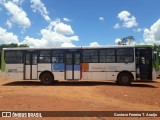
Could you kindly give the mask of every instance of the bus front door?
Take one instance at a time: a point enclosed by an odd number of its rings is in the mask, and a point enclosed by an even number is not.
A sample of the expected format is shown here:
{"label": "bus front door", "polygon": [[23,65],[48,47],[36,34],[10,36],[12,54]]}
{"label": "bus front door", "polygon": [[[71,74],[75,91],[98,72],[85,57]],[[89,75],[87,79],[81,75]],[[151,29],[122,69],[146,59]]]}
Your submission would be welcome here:
{"label": "bus front door", "polygon": [[26,52],[25,57],[25,76],[24,74],[25,78],[25,79],[32,80],[37,79],[38,74],[37,73],[37,53],[35,52]]}
{"label": "bus front door", "polygon": [[148,47],[144,48],[143,47],[141,48],[136,48],[136,68],[139,68],[139,75],[138,77],[142,80],[152,80],[152,48],[146,48]]}
{"label": "bus front door", "polygon": [[66,73],[65,71],[66,76],[65,74],[67,80],[79,80],[80,78],[80,52],[72,51],[71,52],[67,52],[66,55],[66,59],[65,57],[66,61],[65,59],[66,63],[65,67]]}

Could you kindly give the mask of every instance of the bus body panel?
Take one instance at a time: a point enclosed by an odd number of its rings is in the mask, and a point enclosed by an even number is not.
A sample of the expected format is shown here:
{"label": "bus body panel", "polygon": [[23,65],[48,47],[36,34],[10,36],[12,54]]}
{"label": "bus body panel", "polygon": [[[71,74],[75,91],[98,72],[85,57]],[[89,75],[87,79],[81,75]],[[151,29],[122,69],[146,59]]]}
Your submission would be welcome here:
{"label": "bus body panel", "polygon": [[6,67],[6,72],[23,72],[24,70],[24,64],[7,64]]}
{"label": "bus body panel", "polygon": [[24,79],[24,64],[7,64],[6,67],[6,72],[5,76],[6,74],[6,79],[15,80],[20,80]]}
{"label": "bus body panel", "polygon": [[92,72],[82,72],[82,80],[92,80]]}
{"label": "bus body panel", "polygon": [[89,67],[88,71],[92,71],[105,72],[105,71],[108,72],[108,71],[111,72],[117,72],[126,71],[124,70],[129,71],[135,71],[135,63],[134,62],[132,63],[89,63]]}
{"label": "bus body panel", "polygon": [[[4,56],[5,57],[3,50],[2,53],[3,53],[2,64],[3,71],[7,72],[6,73],[6,77],[12,79],[20,80],[27,79],[38,79],[42,72],[47,71],[53,74],[55,80],[92,80],[96,81],[101,80],[109,80],[116,81],[118,76],[120,72],[125,71],[130,73],[133,75],[133,79],[135,80],[139,79],[136,74],[141,74],[145,68],[147,63],[148,57],[149,55],[150,64],[149,68],[145,71],[147,71],[151,72],[151,76],[150,80],[155,80],[157,75],[159,75],[159,71],[155,69],[156,65],[154,65],[154,61],[158,61],[157,60],[158,57],[154,58],[153,53],[153,46],[112,46],[108,47],[93,47],[71,48],[53,48],[49,49],[49,48],[45,49],[37,48],[22,48],[24,49],[18,48],[12,48],[4,49],[4,51],[23,51],[23,61],[18,61],[20,62],[24,62],[20,64],[10,64],[12,63],[5,64]],[[84,54],[84,50],[86,55],[88,54],[86,50],[90,50],[94,52],[97,50],[97,54],[93,54],[94,55],[99,57],[93,57],[93,59],[98,59],[96,64],[92,60],[88,62],[83,60]],[[125,49],[124,52],[129,49],[132,49],[133,53],[129,55],[134,58],[129,63],[126,59],[128,54],[128,52],[126,56],[122,55],[117,52],[120,49]],[[142,54],[138,60],[144,60],[144,57],[146,61],[144,66],[138,66],[137,63],[136,58],[138,54]],[[115,49],[114,54],[110,54],[109,56],[107,52],[102,54],[99,52],[108,49]],[[50,54],[49,60],[50,59],[49,63],[48,60],[48,54],[42,54],[42,56],[40,56],[40,52],[42,51],[46,51],[48,50]],[[117,59],[118,53],[120,57],[125,57],[125,61],[124,58],[121,64]],[[54,55],[54,50],[58,51],[61,50],[60,56],[56,56],[59,54]],[[145,78],[147,74],[148,73],[143,73],[143,76],[140,78]],[[148,50],[149,54],[144,55],[144,53]],[[103,59],[99,60],[102,55],[106,59]],[[90,57],[92,58],[92,55],[89,55],[91,56],[86,59],[90,60]],[[28,65],[27,61],[31,61]],[[137,69],[141,70],[141,73],[137,71],[139,70]],[[113,56],[116,58],[112,59],[112,57]],[[58,60],[61,58],[62,56],[62,60]],[[115,61],[111,62],[115,59]],[[42,61],[40,62],[41,59]],[[47,63],[42,63],[45,62]]]}
{"label": "bus body panel", "polygon": [[37,80],[38,78],[38,66],[36,65],[25,65],[24,70],[24,79],[27,80]]}
{"label": "bus body panel", "polygon": [[107,72],[92,72],[92,80],[98,81],[99,80],[107,80]]}
{"label": "bus body panel", "polygon": [[6,73],[6,79],[9,80],[7,79],[12,80],[23,80],[24,74],[23,72],[9,73],[10,72]]}
{"label": "bus body panel", "polygon": [[[65,70],[65,64],[63,63],[52,63],[51,66],[51,70],[53,71],[60,72],[64,72]],[[49,68],[49,67],[48,66],[48,68]]]}
{"label": "bus body panel", "polygon": [[82,76],[83,80],[111,80],[115,81],[117,80],[117,76],[120,72],[124,71],[128,71],[128,72],[132,73],[132,74],[134,78],[134,80],[136,79],[135,72],[136,74],[135,68],[135,64],[134,62],[132,63],[88,63],[82,64],[82,69],[83,73]]}
{"label": "bus body panel", "polygon": [[107,72],[107,80],[116,81],[117,79],[117,75],[118,77],[119,72],[115,72],[111,71],[113,72]]}
{"label": "bus body panel", "polygon": [[31,73],[30,69],[31,69],[30,65],[25,65],[25,79],[30,79],[30,71]]}
{"label": "bus body panel", "polygon": [[35,71],[31,73],[32,75],[32,79],[33,79],[37,80],[38,78],[38,73],[37,69],[38,71],[38,66],[36,65],[32,65],[31,69],[33,70],[31,71]]}
{"label": "bus body panel", "polygon": [[44,63],[38,63],[38,72],[49,71],[51,71],[51,63],[47,63],[43,64]]}

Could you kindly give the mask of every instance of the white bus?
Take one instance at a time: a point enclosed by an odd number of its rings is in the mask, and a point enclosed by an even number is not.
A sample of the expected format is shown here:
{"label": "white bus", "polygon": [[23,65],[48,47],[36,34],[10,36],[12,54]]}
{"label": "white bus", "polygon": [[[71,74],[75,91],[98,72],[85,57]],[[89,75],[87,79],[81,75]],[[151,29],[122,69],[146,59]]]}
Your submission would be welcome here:
{"label": "white bus", "polygon": [[86,47],[64,48],[4,48],[2,51],[2,58],[1,63],[2,61],[1,67],[2,65],[1,71],[4,72],[7,79],[20,80],[39,80],[46,85],[54,83],[55,80],[68,80],[77,81],[77,80],[84,81],[82,80],[89,81],[87,80],[96,81],[109,80],[114,81],[121,85],[130,85],[132,81],[139,80],[156,80],[156,71],[153,64],[155,60],[152,56],[153,51],[152,46],[138,46],[140,47],[132,46],[109,46],[107,47]]}

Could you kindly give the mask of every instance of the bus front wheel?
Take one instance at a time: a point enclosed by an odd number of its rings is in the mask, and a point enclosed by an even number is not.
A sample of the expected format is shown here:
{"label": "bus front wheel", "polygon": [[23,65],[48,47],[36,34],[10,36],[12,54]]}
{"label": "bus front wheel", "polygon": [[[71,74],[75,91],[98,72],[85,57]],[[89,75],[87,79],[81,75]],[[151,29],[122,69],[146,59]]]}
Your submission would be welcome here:
{"label": "bus front wheel", "polygon": [[41,76],[41,80],[40,78],[42,84],[47,85],[49,85],[53,83],[54,82],[54,78],[52,74],[47,72],[45,74],[44,72]]}
{"label": "bus front wheel", "polygon": [[123,86],[127,85],[127,86],[131,85],[132,80],[132,76],[128,73],[124,72],[125,73],[121,73],[118,77],[117,82],[119,85],[123,85]]}

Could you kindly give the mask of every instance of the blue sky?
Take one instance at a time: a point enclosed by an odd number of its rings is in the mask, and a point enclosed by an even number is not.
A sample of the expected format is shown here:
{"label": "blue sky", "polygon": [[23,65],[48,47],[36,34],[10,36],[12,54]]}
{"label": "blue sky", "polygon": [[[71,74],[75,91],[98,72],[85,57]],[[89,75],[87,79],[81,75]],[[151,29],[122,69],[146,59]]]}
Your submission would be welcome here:
{"label": "blue sky", "polygon": [[98,46],[115,45],[118,40],[119,42],[121,38],[129,36],[134,36],[136,44],[160,44],[160,6],[159,8],[160,2],[159,0],[94,0],[0,0],[0,44],[9,43],[27,44],[32,47],[57,47],[80,46]]}

